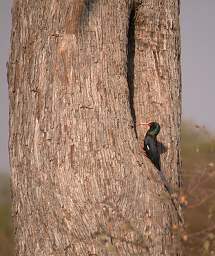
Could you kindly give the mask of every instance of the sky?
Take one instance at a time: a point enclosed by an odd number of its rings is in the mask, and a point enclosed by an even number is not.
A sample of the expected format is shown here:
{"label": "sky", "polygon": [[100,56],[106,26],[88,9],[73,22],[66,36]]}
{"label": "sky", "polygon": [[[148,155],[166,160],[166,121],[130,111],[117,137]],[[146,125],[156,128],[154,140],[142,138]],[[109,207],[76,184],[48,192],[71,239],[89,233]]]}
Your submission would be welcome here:
{"label": "sky", "polygon": [[[181,0],[181,14],[180,18],[181,24],[182,54],[182,106],[183,118],[192,120],[200,125],[204,125],[210,130],[215,131],[215,113],[213,114],[215,107],[215,87],[214,83],[215,67],[215,32],[214,28],[215,22],[215,0]],[[6,72],[6,63],[8,59],[10,45],[9,41],[10,35],[11,19],[10,12],[12,0],[0,0],[0,33],[1,37],[0,41],[1,45],[0,50],[0,172],[9,170],[8,149],[8,98]]]}
{"label": "sky", "polygon": [[9,45],[10,32],[11,22],[10,11],[12,0],[0,0],[0,172],[9,170],[8,149],[8,95],[7,91],[8,89],[7,85],[6,70],[6,63],[8,59],[10,44]]}
{"label": "sky", "polygon": [[183,116],[186,118],[192,119],[201,125],[204,125],[211,130],[215,132],[215,114],[211,113],[215,110],[215,30],[214,28],[215,24],[215,0],[181,0],[181,28],[182,50],[182,100]]}

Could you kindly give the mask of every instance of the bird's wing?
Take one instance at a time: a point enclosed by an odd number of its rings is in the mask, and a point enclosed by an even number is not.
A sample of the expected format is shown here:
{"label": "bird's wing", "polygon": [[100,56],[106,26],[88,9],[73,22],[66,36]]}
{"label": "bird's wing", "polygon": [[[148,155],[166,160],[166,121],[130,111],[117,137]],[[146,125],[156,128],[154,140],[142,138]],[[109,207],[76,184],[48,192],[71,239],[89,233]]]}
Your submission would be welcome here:
{"label": "bird's wing", "polygon": [[160,157],[157,146],[157,142],[156,141],[153,137],[147,136],[144,140],[144,150],[145,150],[148,157],[153,163],[158,170],[159,170],[159,174],[162,181],[165,187],[170,194],[171,194],[171,190],[172,191],[166,179],[166,178],[161,170],[160,163]]}
{"label": "bird's wing", "polygon": [[156,140],[150,136],[146,136],[144,140],[144,149],[147,155],[151,160],[154,164],[158,170],[161,170],[160,165],[160,158],[157,146]]}

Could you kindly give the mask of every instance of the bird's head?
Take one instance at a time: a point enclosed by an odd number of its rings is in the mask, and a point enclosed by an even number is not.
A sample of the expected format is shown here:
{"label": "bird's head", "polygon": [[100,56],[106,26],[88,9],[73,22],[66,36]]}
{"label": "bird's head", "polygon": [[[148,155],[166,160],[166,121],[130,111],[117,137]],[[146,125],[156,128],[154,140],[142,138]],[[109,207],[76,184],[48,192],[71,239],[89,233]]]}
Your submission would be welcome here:
{"label": "bird's head", "polygon": [[147,134],[152,136],[156,136],[158,135],[160,131],[160,127],[159,123],[155,122],[148,122],[146,123],[142,123],[139,125],[145,125],[149,127],[148,132],[147,130]]}

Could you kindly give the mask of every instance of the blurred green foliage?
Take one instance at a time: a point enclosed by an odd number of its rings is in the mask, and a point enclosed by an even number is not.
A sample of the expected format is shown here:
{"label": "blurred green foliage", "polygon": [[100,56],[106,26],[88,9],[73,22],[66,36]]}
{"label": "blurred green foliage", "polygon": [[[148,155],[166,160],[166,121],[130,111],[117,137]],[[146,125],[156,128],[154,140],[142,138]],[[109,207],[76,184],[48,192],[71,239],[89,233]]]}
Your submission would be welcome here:
{"label": "blurred green foliage", "polygon": [[181,136],[182,142],[182,163],[184,187],[183,195],[187,198],[188,204],[184,210],[185,222],[185,228],[184,232],[187,238],[184,242],[184,256],[204,256],[215,255],[215,180],[215,136],[207,131],[206,127],[201,127],[190,122],[184,122],[182,128]]}
{"label": "blurred green foliage", "polygon": [[10,197],[10,190],[9,179],[8,175],[4,174],[6,175],[1,174],[0,177],[0,256],[12,256],[13,252],[12,232],[11,223],[11,215],[10,210],[11,206]]}
{"label": "blurred green foliage", "polygon": [[[211,135],[204,127],[200,127],[190,122],[184,122],[183,124],[181,133],[182,137],[182,162],[184,189],[182,195],[187,198],[188,204],[184,210],[185,220],[185,228],[181,235],[182,239],[186,238],[183,244],[184,246],[184,256],[206,256],[215,255],[215,174],[215,136]],[[5,175],[1,175],[0,178],[0,256],[12,256],[13,250],[12,233],[11,229],[10,206],[9,177]]]}

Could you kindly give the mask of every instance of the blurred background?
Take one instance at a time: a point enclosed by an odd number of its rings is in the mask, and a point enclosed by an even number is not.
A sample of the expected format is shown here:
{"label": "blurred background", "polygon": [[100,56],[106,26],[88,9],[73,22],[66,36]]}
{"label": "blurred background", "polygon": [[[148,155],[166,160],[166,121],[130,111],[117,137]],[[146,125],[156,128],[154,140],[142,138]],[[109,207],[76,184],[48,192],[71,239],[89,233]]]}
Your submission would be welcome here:
{"label": "blurred background", "polygon": [[[181,195],[181,201],[184,205],[185,221],[185,230],[176,230],[179,234],[183,242],[185,255],[192,256],[204,256],[215,255],[215,144],[215,114],[212,113],[215,107],[215,89],[214,82],[215,52],[214,48],[215,42],[215,33],[214,29],[215,21],[215,0],[181,0],[181,28],[182,52],[183,110],[182,141],[182,154],[183,168],[184,190]],[[0,151],[0,256],[12,256],[13,246],[11,231],[9,179],[9,171],[8,148],[7,144],[8,138],[8,100],[6,74],[6,63],[8,59],[10,44],[9,44],[11,21],[10,11],[12,0],[0,0],[0,33],[1,37],[0,58]]]}

